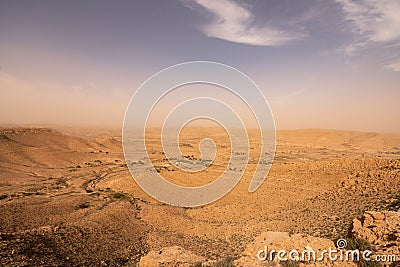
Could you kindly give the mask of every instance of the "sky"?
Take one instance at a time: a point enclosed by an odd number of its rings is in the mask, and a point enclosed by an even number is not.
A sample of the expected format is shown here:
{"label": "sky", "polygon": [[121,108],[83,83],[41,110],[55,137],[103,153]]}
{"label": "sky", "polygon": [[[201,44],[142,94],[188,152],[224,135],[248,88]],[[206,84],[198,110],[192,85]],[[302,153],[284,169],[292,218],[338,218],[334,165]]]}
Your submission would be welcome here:
{"label": "sky", "polygon": [[24,125],[28,124],[43,125],[47,124],[94,127],[121,127],[130,99],[146,79],[165,68],[180,63],[196,60],[218,62],[232,66],[249,76],[258,86],[268,100],[278,129],[321,128],[400,133],[399,115],[400,83],[400,1],[396,0],[253,0],[243,1],[225,0],[209,1],[203,0],[89,1],[38,1],[10,1],[2,0],[0,6],[0,124]]}

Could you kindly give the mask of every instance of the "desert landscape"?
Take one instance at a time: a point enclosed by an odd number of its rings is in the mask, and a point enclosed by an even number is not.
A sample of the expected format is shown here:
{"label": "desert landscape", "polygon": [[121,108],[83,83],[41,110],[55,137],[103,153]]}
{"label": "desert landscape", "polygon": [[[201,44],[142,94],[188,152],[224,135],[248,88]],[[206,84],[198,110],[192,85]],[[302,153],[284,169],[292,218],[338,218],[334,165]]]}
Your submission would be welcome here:
{"label": "desert landscape", "polygon": [[400,266],[400,0],[184,0],[108,1],[0,0],[0,267],[39,266],[209,267],[299,267],[318,266],[391,267]]}
{"label": "desert landscape", "polygon": [[[255,134],[250,134],[251,156],[244,176],[232,191],[216,202],[197,208],[174,207],[158,202],[141,190],[129,173],[122,150],[121,134],[118,130],[62,128],[57,129],[43,128],[1,128],[0,133],[0,265],[7,266],[277,266],[275,262],[260,263],[255,256],[265,240],[271,240],[271,247],[312,246],[316,248],[331,245],[339,238],[354,240],[355,248],[361,239],[374,251],[399,255],[400,235],[400,135],[395,135],[349,131],[311,129],[278,131],[276,154],[270,173],[262,186],[254,194],[246,191],[256,165],[258,145]],[[180,147],[186,158],[195,159],[199,157],[198,141],[207,136],[213,138],[217,146],[217,158],[209,168],[199,173],[184,173],[169,164],[163,153],[157,129],[148,130],[146,142],[149,155],[156,169],[164,178],[181,185],[195,186],[207,183],[220,174],[226,166],[230,152],[225,132],[216,128],[187,128],[183,129],[180,138]],[[299,266],[299,262],[286,262],[287,266]],[[343,266],[351,263],[334,263]]]}

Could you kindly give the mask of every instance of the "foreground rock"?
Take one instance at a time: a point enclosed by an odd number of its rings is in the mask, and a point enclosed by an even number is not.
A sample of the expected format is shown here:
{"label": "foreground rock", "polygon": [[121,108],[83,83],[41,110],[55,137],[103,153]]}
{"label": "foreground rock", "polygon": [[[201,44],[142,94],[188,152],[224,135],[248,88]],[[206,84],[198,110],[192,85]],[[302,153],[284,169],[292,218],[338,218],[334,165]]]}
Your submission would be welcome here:
{"label": "foreground rock", "polygon": [[[273,260],[269,260],[269,255],[272,250],[278,251],[281,250],[285,250],[287,254],[282,257],[285,258],[289,258],[288,253],[292,250],[297,250],[300,254],[300,256],[294,255],[292,262],[299,263],[299,266],[356,266],[356,264],[351,262],[339,262],[328,261],[327,257],[322,261],[309,261],[302,263],[301,255],[303,251],[315,251],[317,259],[321,254],[321,250],[328,250],[329,248],[336,249],[333,241],[327,239],[301,235],[297,234],[291,235],[285,232],[275,232],[269,231],[261,234],[252,243],[248,245],[240,258],[235,262],[237,266],[255,267],[258,266],[287,266],[289,259],[286,261],[279,261],[276,252]],[[260,250],[267,251],[267,256],[265,260],[260,260],[258,256],[262,258],[266,257],[265,252],[259,253]]]}
{"label": "foreground rock", "polygon": [[197,255],[178,246],[174,246],[170,247],[163,248],[158,251],[151,251],[145,256],[140,259],[139,267],[157,267],[161,266],[170,267],[188,267],[193,265],[197,263],[205,261],[205,258]]}
{"label": "foreground rock", "polygon": [[357,238],[361,238],[367,240],[371,244],[373,249],[376,250],[376,255],[400,255],[400,212],[388,211],[379,212],[371,211],[366,211],[361,219],[355,219],[353,222],[352,232],[353,236]]}

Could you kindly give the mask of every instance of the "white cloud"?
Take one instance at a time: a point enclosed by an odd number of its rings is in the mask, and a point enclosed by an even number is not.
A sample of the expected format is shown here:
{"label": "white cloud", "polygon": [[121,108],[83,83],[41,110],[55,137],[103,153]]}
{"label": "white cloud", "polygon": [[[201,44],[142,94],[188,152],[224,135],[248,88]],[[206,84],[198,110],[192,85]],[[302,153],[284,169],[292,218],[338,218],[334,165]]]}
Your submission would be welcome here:
{"label": "white cloud", "polygon": [[272,25],[254,25],[254,14],[249,9],[242,6],[231,0],[220,0],[216,1],[202,0],[194,0],[195,3],[214,15],[214,18],[212,22],[201,27],[200,30],[208,36],[233,42],[247,44],[257,46],[277,46],[285,44],[289,42],[305,38],[307,35],[302,32],[291,31],[284,29],[277,28]]}
{"label": "white cloud", "polygon": [[[376,47],[384,51],[386,55],[389,53],[398,53],[398,47],[400,43],[400,0],[360,0],[356,1],[348,0],[336,0],[337,3],[340,3],[346,16],[346,20],[351,22],[351,30],[355,36],[355,41],[344,49],[347,54],[351,55],[362,49],[367,49],[371,47]],[[384,65],[386,69],[398,72],[400,72],[400,57]]]}
{"label": "white cloud", "polygon": [[336,2],[340,3],[346,14],[346,19],[352,22],[353,28],[352,27],[353,32],[359,35],[363,39],[358,46],[364,46],[367,42],[383,43],[400,42],[400,1],[396,0],[361,0],[357,1],[347,0],[336,0]]}
{"label": "white cloud", "polygon": [[396,72],[400,72],[400,57],[390,63],[386,65],[385,64],[385,68]]}

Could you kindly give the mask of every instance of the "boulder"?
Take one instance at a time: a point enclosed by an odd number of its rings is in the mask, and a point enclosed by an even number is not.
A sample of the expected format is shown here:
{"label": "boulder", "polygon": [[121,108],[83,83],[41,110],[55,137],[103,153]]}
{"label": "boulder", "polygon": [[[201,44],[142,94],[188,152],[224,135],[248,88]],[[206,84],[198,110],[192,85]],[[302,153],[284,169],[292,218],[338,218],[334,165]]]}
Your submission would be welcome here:
{"label": "boulder", "polygon": [[376,254],[396,255],[400,255],[400,212],[388,211],[376,212],[378,211],[366,211],[360,221],[356,219],[353,222],[352,233],[355,238],[361,238],[367,240],[372,246],[376,250]]}

